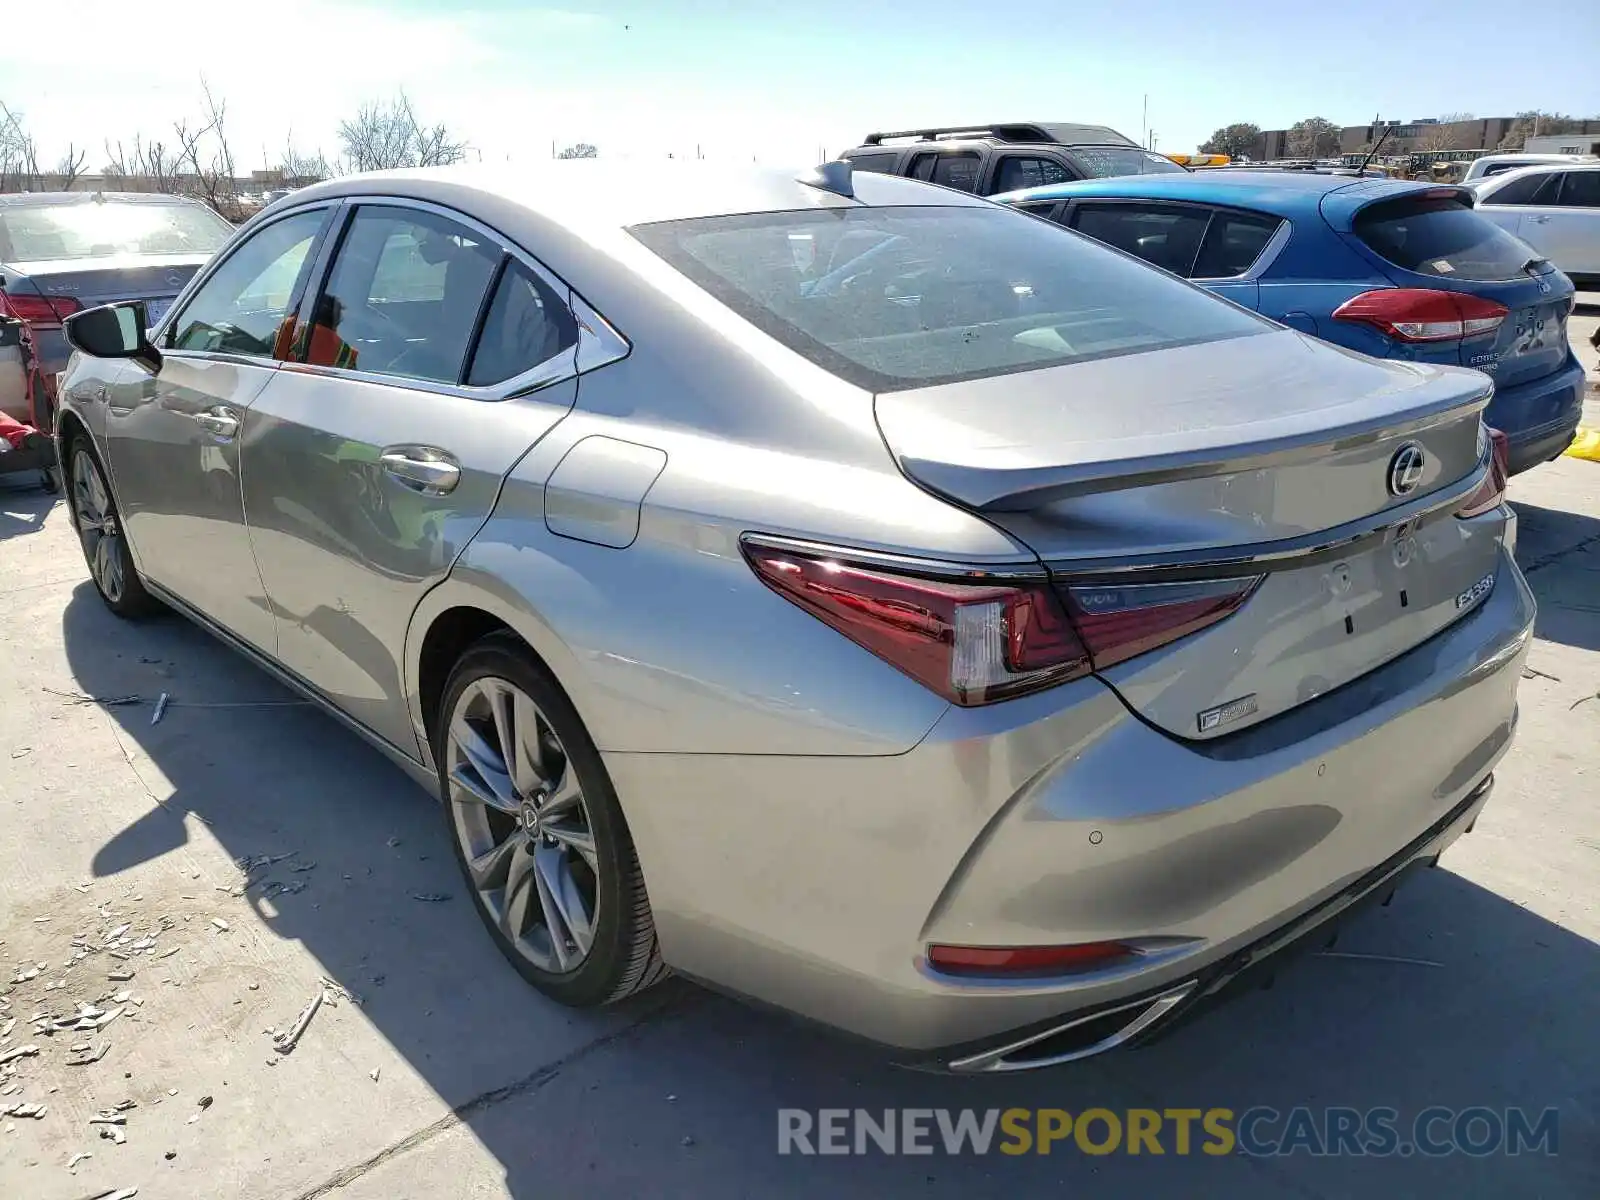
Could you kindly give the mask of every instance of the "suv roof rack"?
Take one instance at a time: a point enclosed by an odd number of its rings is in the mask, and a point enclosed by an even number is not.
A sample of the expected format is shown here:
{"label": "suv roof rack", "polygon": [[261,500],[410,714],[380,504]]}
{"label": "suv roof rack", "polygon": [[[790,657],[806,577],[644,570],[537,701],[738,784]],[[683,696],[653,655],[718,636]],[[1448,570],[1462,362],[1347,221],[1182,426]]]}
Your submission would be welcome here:
{"label": "suv roof rack", "polygon": [[1137,143],[1109,127],[1063,122],[1014,122],[1010,123],[981,123],[955,126],[929,127],[903,131],[886,131],[869,133],[864,140],[864,145],[880,145],[888,139],[909,139],[929,141],[955,137],[990,138],[1008,142],[1029,143],[1051,143],[1065,145],[1110,145],[1138,147]]}

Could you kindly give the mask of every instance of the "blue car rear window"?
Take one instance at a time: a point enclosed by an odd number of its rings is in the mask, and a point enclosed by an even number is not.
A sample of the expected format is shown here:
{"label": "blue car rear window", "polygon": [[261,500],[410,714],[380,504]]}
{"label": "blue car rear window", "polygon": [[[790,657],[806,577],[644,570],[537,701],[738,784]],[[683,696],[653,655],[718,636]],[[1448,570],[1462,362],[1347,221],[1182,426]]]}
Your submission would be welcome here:
{"label": "blue car rear window", "polygon": [[834,374],[876,392],[899,390],[1268,332],[1276,327],[1142,263],[1050,224],[999,206],[839,208],[699,218],[634,226],[633,236],[752,324]]}
{"label": "blue car rear window", "polygon": [[1423,275],[1472,281],[1499,281],[1521,277],[1527,264],[1539,258],[1528,246],[1462,202],[1454,199],[1419,199],[1406,197],[1368,207],[1357,216],[1353,231],[1374,252],[1400,269]]}

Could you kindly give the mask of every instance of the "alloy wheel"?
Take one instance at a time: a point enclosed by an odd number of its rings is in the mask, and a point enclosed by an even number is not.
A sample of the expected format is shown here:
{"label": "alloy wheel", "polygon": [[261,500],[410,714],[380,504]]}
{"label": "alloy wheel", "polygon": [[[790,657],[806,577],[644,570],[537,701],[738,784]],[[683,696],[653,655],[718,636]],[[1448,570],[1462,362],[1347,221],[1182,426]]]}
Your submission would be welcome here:
{"label": "alloy wheel", "polygon": [[81,448],[75,451],[72,461],[72,503],[76,524],[90,570],[98,587],[114,605],[122,598],[125,586],[120,528],[114,507],[97,463],[87,451]]}
{"label": "alloy wheel", "polygon": [[598,917],[599,865],[590,815],[576,770],[547,717],[524,691],[505,679],[489,676],[474,680],[462,691],[451,714],[445,749],[452,823],[479,900],[515,951],[538,969],[553,974],[568,974],[583,964],[593,946]]}

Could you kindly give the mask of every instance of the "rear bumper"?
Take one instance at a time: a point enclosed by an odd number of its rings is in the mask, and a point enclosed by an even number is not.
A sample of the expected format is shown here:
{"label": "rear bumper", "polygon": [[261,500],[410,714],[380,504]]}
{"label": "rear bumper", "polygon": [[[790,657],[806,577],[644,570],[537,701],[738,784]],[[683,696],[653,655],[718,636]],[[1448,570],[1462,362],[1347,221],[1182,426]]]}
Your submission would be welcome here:
{"label": "rear bumper", "polygon": [[1584,369],[1575,357],[1570,357],[1567,366],[1552,375],[1497,393],[1484,414],[1485,422],[1505,432],[1510,444],[1509,470],[1514,475],[1559,456],[1573,440],[1583,412],[1583,396],[1586,380]]}
{"label": "rear bumper", "polygon": [[[1179,1016],[1265,954],[1381,886],[1399,867],[1442,849],[1488,796],[1483,784],[1513,739],[1516,690],[1534,619],[1534,600],[1504,545],[1493,591],[1473,613],[1380,669],[1268,722],[1204,744],[1180,742],[1134,718],[1110,689],[1093,678],[986,709],[950,709],[920,746],[903,755],[865,758],[607,753],[606,759],[635,838],[667,962],[691,977],[854,1033],[906,1060],[947,1065],[1071,1020],[1171,999],[1164,1019]],[[1110,941],[1137,941],[1142,954],[1103,969],[1044,979],[958,979],[931,969],[924,956],[931,942],[1000,947]]]}
{"label": "rear bumper", "polygon": [[1342,923],[1376,902],[1386,903],[1417,868],[1431,867],[1456,839],[1470,830],[1492,794],[1494,779],[1490,774],[1434,826],[1395,855],[1314,908],[1177,985],[1101,1010],[1073,1014],[1068,1023],[1048,1022],[1036,1029],[1016,1032],[999,1041],[946,1050],[941,1057],[918,1065],[963,1073],[1028,1070],[1075,1061],[1121,1046],[1135,1046],[1159,1039],[1233,995],[1270,981],[1271,975],[1300,954],[1330,945]]}

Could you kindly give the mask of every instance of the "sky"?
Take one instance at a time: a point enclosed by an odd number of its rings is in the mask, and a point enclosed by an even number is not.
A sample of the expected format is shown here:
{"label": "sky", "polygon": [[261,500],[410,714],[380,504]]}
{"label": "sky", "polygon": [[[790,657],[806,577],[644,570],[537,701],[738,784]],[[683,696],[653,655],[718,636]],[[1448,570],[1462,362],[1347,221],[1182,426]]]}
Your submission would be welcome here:
{"label": "sky", "polygon": [[[1503,0],[1355,0],[1312,6],[1145,0],[1137,6],[887,0],[744,0],[737,4],[680,0],[621,0],[544,8],[511,0],[275,0],[223,5],[213,0],[76,0],[30,7],[29,36],[0,38],[0,101],[23,115],[45,166],[73,144],[89,148],[88,171],[105,164],[104,142],[168,134],[174,120],[199,113],[202,77],[225,102],[238,169],[279,165],[286,142],[336,155],[338,124],[362,104],[405,90],[424,119],[446,122],[485,162],[549,157],[552,145],[593,142],[606,157],[704,157],[798,164],[853,146],[870,130],[1001,120],[1065,120],[1108,124],[1138,140],[1149,126],[1164,152],[1191,151],[1220,125],[1247,120],[1269,129],[1318,115],[1342,125],[1461,112],[1493,117],[1531,108],[1600,117],[1600,5],[1593,0],[1551,0],[1529,21]],[[71,32],[49,37],[52,11]]]}

